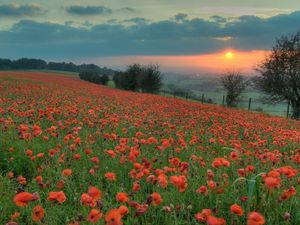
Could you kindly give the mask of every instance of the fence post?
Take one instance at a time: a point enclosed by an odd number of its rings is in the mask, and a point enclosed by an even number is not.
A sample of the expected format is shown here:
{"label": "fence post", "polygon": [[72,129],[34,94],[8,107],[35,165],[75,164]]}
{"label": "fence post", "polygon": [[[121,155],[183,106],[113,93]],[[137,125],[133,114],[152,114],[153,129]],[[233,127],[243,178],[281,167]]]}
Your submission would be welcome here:
{"label": "fence post", "polygon": [[249,98],[248,106],[248,110],[252,109],[251,108],[251,104],[252,100],[253,99]]}
{"label": "fence post", "polygon": [[204,94],[202,94],[202,98],[201,101],[203,105],[204,102]]}
{"label": "fence post", "polygon": [[222,105],[224,106],[225,104],[225,95],[223,95]]}
{"label": "fence post", "polygon": [[290,101],[288,101],[287,110],[286,114],[286,118],[289,118],[290,105]]}

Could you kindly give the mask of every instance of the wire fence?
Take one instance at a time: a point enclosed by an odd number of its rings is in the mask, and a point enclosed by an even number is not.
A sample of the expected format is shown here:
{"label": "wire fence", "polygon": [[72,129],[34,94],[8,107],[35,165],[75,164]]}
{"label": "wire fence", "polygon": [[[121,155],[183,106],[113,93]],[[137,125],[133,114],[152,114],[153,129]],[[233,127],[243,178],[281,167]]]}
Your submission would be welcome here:
{"label": "wire fence", "polygon": [[[292,117],[291,116],[291,110],[290,103],[288,102],[284,102],[276,104],[268,105],[270,104],[265,104],[261,98],[248,97],[244,97],[240,99],[237,102],[236,108],[246,109],[247,110],[251,111],[262,112],[270,114],[282,116],[288,118]],[[226,103],[226,97],[225,95],[221,95],[217,97],[216,96],[212,97],[207,94],[203,93],[202,95],[198,95],[192,94],[188,92],[172,92],[164,90],[160,92],[160,95],[165,96],[167,96],[175,98],[180,98],[188,100],[191,100],[203,103],[214,104],[218,105],[227,106]]]}

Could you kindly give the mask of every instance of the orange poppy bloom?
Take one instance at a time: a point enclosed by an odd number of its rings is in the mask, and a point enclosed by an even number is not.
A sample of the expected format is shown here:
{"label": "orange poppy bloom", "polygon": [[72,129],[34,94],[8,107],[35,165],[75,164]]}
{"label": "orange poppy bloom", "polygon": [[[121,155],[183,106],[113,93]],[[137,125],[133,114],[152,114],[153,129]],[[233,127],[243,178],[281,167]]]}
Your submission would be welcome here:
{"label": "orange poppy bloom", "polygon": [[31,193],[25,192],[23,192],[18,194],[14,197],[14,201],[17,206],[27,206],[28,202],[33,200],[33,195]]}
{"label": "orange poppy bloom", "polygon": [[39,221],[43,218],[45,213],[44,214],[44,209],[39,205],[38,205],[34,207],[32,215],[32,220],[35,221]]}
{"label": "orange poppy bloom", "polygon": [[222,218],[218,218],[213,216],[209,216],[207,220],[207,225],[226,225],[226,221]]}
{"label": "orange poppy bloom", "polygon": [[80,202],[87,206],[94,207],[96,206],[96,204],[92,197],[88,194],[85,193],[81,195],[81,199]]}
{"label": "orange poppy bloom", "polygon": [[20,217],[21,213],[20,215],[20,212],[14,212],[13,216],[12,214],[11,217],[11,221],[13,221]]}
{"label": "orange poppy bloom", "polygon": [[123,202],[122,203],[130,201],[129,200],[129,199],[126,193],[122,192],[118,192],[116,196],[116,200],[119,202]]}
{"label": "orange poppy bloom", "polygon": [[20,175],[20,177],[19,175],[17,179],[18,181],[21,185],[26,185],[27,183],[26,178]]}
{"label": "orange poppy bloom", "polygon": [[87,220],[88,221],[92,223],[94,223],[98,222],[98,220],[102,217],[102,213],[98,210],[96,209],[92,209],[89,214]]}
{"label": "orange poppy bloom", "polygon": [[211,210],[209,209],[203,209],[202,211],[196,214],[195,215],[195,219],[199,221],[204,223],[205,222],[206,222],[208,218],[211,214]]}
{"label": "orange poppy bloom", "polygon": [[250,212],[248,215],[247,221],[247,225],[261,225],[265,224],[265,219],[260,213],[256,212]]}
{"label": "orange poppy bloom", "polygon": [[243,215],[243,211],[242,207],[236,204],[232,204],[234,205],[231,205],[230,209],[232,213],[238,215],[238,216],[242,216]]}
{"label": "orange poppy bloom", "polygon": [[275,177],[269,176],[265,178],[264,177],[264,181],[265,185],[268,189],[277,188],[281,185],[280,184],[281,181],[279,177]]}
{"label": "orange poppy bloom", "polygon": [[118,209],[111,209],[106,215],[105,217],[106,225],[123,225],[123,223],[121,219],[122,219],[122,217]]}
{"label": "orange poppy bloom", "polygon": [[163,200],[160,195],[159,193],[155,192],[152,194],[151,193],[152,201],[153,199],[152,203],[154,206],[158,206]]}
{"label": "orange poppy bloom", "polygon": [[98,188],[94,187],[89,187],[88,194],[88,195],[92,197],[92,199],[96,201],[97,200],[101,199],[102,194],[100,190]]}
{"label": "orange poppy bloom", "polygon": [[42,176],[37,176],[36,179],[37,183],[41,183],[43,179]]}
{"label": "orange poppy bloom", "polygon": [[138,191],[140,188],[140,186],[138,182],[136,182],[133,184],[132,191],[134,192]]}
{"label": "orange poppy bloom", "polygon": [[109,172],[105,174],[105,178],[108,180],[112,181],[116,181],[116,174],[112,172]]}
{"label": "orange poppy bloom", "polygon": [[56,185],[56,186],[58,189],[62,189],[64,186],[65,182],[62,180],[60,180]]}
{"label": "orange poppy bloom", "polygon": [[118,208],[118,210],[122,217],[127,214],[128,214],[129,210],[126,206],[122,205]]}
{"label": "orange poppy bloom", "polygon": [[170,177],[170,182],[171,180],[172,184],[178,188],[179,188],[180,193],[181,192],[184,192],[187,187],[188,186],[186,177],[182,175],[183,176],[177,176],[175,175]]}
{"label": "orange poppy bloom", "polygon": [[49,192],[49,194],[47,200],[52,201],[58,201],[56,202],[61,203],[65,202],[66,198],[66,197],[63,191],[59,191],[61,192]]}
{"label": "orange poppy bloom", "polygon": [[72,174],[72,170],[70,169],[65,169],[62,171],[62,175],[65,176],[71,176]]}

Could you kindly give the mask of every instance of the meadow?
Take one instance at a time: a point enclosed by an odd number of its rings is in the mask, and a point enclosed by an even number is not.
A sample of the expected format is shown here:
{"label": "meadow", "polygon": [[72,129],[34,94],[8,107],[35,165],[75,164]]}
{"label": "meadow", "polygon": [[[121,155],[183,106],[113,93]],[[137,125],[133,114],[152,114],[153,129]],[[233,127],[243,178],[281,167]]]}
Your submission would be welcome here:
{"label": "meadow", "polygon": [[[223,98],[226,94],[221,84],[220,76],[214,74],[201,76],[189,75],[182,76],[174,74],[166,74],[164,81],[164,89],[173,92],[167,87],[170,85],[175,85],[180,88],[187,91],[191,95],[201,100],[203,93],[206,100],[211,100],[213,104],[222,105],[223,103]],[[250,85],[248,85],[246,89],[242,94],[239,99],[238,108],[247,109],[250,97],[252,99],[251,110],[254,111],[260,111],[266,113],[285,117],[287,110],[287,103],[283,102],[275,104],[266,104],[263,100],[263,94]],[[251,79],[251,77],[247,77],[246,79]]]}
{"label": "meadow", "polygon": [[76,225],[80,224],[133,225],[194,225],[198,224],[219,225],[263,225],[300,225],[300,179],[299,175],[300,161],[300,122],[279,117],[218,106],[148,94],[128,92],[86,82],[74,76],[64,76],[55,73],[31,72],[0,72],[0,224],[15,225],[32,224],[54,225],[61,224]]}

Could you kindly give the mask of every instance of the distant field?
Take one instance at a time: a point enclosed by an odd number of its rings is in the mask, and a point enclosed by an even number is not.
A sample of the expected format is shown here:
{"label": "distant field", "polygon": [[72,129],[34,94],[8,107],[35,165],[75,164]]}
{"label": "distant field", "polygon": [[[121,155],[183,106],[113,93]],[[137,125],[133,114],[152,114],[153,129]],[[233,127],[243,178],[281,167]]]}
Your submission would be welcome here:
{"label": "distant field", "polygon": [[[170,74],[165,80],[165,84],[173,84],[179,87],[187,90],[200,99],[203,93],[206,99],[210,99],[216,104],[221,105],[223,102],[223,97],[225,93],[220,83],[220,79],[216,77],[191,77],[185,76],[181,77],[178,75],[175,80]],[[253,99],[252,100],[251,107],[252,110],[263,110],[263,112],[281,116],[286,116],[287,107],[287,103],[277,104],[264,104],[262,100],[262,94],[253,89],[249,87],[243,94],[238,105],[239,108],[247,109],[248,107],[249,98]]]}

